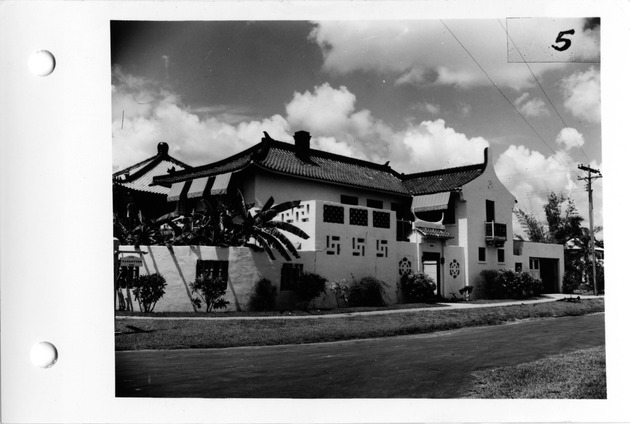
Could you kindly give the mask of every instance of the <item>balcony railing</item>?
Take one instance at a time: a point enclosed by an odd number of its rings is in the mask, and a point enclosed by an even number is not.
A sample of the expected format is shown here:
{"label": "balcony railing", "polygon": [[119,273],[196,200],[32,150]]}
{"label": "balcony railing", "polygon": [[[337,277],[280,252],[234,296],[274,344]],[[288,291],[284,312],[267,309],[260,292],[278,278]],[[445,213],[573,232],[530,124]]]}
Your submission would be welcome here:
{"label": "balcony railing", "polygon": [[485,233],[486,243],[492,245],[499,246],[503,246],[507,238],[507,224],[497,223],[493,221],[491,222],[485,222]]}

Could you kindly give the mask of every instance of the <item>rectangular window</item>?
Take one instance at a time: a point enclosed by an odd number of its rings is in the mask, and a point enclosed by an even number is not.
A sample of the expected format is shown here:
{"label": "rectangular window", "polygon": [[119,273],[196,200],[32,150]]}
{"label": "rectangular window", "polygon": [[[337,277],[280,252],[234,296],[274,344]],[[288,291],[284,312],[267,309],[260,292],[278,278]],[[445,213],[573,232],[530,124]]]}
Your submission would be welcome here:
{"label": "rectangular window", "polygon": [[522,263],[517,262],[516,264],[515,262],[515,271],[518,272],[522,272]]}
{"label": "rectangular window", "polygon": [[368,211],[365,209],[350,208],[349,214],[350,216],[349,220],[351,225],[355,225],[366,226],[368,225]]}
{"label": "rectangular window", "polygon": [[367,199],[366,203],[367,207],[369,207],[379,209],[383,209],[383,201],[371,199]]}
{"label": "rectangular window", "polygon": [[491,222],[495,221],[495,203],[494,201],[486,200],[486,222]]}
{"label": "rectangular window", "polygon": [[484,247],[479,247],[478,252],[478,261],[481,262],[486,262],[486,248]]}
{"label": "rectangular window", "polygon": [[373,226],[377,228],[390,228],[390,213],[388,212],[373,211]]}
{"label": "rectangular window", "polygon": [[326,204],[324,204],[324,216],[323,218],[324,222],[337,223],[344,224],[344,209],[342,206],[338,206]]}
{"label": "rectangular window", "polygon": [[354,196],[345,195],[341,195],[341,198],[340,203],[350,205],[357,205],[359,204],[359,200],[358,197]]}
{"label": "rectangular window", "polygon": [[297,283],[302,276],[303,272],[303,264],[287,263],[283,263],[281,270],[281,276],[280,289],[281,291],[294,290]]}
{"label": "rectangular window", "polygon": [[222,260],[197,260],[196,269],[196,277],[200,277],[202,274],[206,274],[213,278],[221,277],[226,283],[228,280],[228,266],[229,262]]}
{"label": "rectangular window", "polygon": [[505,261],[505,250],[503,249],[497,249],[497,257],[498,263],[504,263]]}

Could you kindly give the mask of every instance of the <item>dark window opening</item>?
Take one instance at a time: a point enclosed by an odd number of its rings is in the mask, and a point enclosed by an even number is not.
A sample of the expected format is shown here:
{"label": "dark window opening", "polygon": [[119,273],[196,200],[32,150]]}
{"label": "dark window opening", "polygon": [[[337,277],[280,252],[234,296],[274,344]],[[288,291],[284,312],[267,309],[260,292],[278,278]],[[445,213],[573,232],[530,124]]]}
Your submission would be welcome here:
{"label": "dark window opening", "polygon": [[443,211],[421,211],[423,212],[418,212],[414,213],[415,217],[421,220],[427,221],[430,222],[438,222],[442,220],[443,216]]}
{"label": "dark window opening", "polygon": [[486,200],[486,222],[491,222],[495,221],[495,203],[494,201]]}
{"label": "dark window opening", "polygon": [[499,263],[504,263],[505,261],[505,250],[503,249],[497,249],[497,259]]}
{"label": "dark window opening", "polygon": [[379,209],[383,209],[383,201],[371,199],[367,199],[366,203],[367,207],[369,207]]}
{"label": "dark window opening", "polygon": [[354,196],[345,195],[341,195],[341,199],[340,203],[350,205],[357,205],[359,204],[359,200],[358,197]]}
{"label": "dark window opening", "polygon": [[456,197],[459,197],[454,194],[451,194],[449,201],[447,210],[445,211],[444,212],[444,217],[443,224],[447,225],[451,224],[455,224],[455,207]]}
{"label": "dark window opening", "polygon": [[479,262],[485,262],[486,260],[486,248],[482,247],[479,247],[478,252],[478,258]]}
{"label": "dark window opening", "polygon": [[228,266],[229,262],[222,260],[197,260],[196,269],[196,276],[197,278],[205,274],[212,278],[216,278],[220,277],[223,281],[228,282]]}
{"label": "dark window opening", "polygon": [[280,291],[294,290],[298,281],[300,280],[303,274],[303,264],[286,263],[282,265],[281,273]]}
{"label": "dark window opening", "polygon": [[522,263],[517,262],[516,264],[515,262],[515,271],[518,272],[522,272]]}

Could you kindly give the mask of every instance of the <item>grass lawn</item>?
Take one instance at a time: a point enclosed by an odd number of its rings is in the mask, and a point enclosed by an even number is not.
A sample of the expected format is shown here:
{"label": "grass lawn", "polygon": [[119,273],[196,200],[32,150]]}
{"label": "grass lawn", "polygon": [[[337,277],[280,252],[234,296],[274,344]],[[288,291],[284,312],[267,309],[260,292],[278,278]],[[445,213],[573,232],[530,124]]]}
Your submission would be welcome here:
{"label": "grass lawn", "polygon": [[310,343],[424,333],[472,326],[491,325],[522,319],[575,315],[581,315],[604,311],[604,299],[590,299],[577,303],[559,302],[458,310],[423,310],[383,315],[367,315],[324,318],[292,318],[232,320],[174,319],[133,319],[121,317],[115,320],[116,337],[115,350],[158,349],[214,348]]}
{"label": "grass lawn", "polygon": [[537,361],[510,367],[505,367],[481,371],[473,374],[476,379],[474,386],[465,397],[469,398],[488,399],[606,399],[606,363],[604,346],[600,346],[565,354],[554,355]]}
{"label": "grass lawn", "polygon": [[315,309],[311,309],[307,311],[302,310],[251,312],[245,311],[205,312],[164,312],[146,313],[123,311],[116,311],[116,316],[122,317],[127,316],[167,317],[217,317],[221,318],[230,317],[255,317],[284,316],[288,315],[301,316],[344,314],[355,312],[364,312],[384,310],[420,309],[445,306],[445,304],[435,303],[419,303],[397,304],[391,305],[384,307],[357,307],[338,309],[325,309],[321,310]]}

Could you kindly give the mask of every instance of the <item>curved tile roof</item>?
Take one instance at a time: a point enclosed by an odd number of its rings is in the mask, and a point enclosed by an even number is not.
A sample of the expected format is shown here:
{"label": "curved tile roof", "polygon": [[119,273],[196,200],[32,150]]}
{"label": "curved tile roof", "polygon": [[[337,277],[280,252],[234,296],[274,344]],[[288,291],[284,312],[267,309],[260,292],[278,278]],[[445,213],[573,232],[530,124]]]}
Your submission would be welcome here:
{"label": "curved tile roof", "polygon": [[429,194],[455,190],[476,178],[484,171],[487,159],[481,164],[406,175],[399,174],[388,166],[322,151],[310,148],[308,159],[301,159],[296,153],[295,145],[265,137],[261,142],[237,154],[217,162],[202,166],[176,172],[169,175],[156,176],[153,180],[154,185],[169,186],[176,182],[242,170],[250,166],[255,166],[273,172],[305,178],[405,195]]}
{"label": "curved tile roof", "polygon": [[482,174],[485,168],[485,163],[447,169],[412,174],[403,176],[403,182],[408,191],[412,195],[431,194],[456,190],[478,177]]}
{"label": "curved tile roof", "polygon": [[169,187],[157,186],[152,185],[153,178],[160,175],[168,174],[171,169],[178,171],[186,170],[192,167],[168,155],[168,145],[165,143],[158,143],[158,154],[124,169],[113,174],[113,183],[118,186],[133,190],[159,194],[168,194]]}

